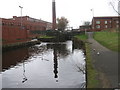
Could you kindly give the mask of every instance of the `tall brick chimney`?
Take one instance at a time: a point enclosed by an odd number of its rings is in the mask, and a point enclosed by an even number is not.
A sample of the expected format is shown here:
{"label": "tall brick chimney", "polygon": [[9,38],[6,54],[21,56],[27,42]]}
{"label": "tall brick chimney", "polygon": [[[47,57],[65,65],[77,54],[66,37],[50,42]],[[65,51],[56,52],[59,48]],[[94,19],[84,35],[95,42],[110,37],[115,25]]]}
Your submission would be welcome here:
{"label": "tall brick chimney", "polygon": [[56,28],[56,9],[55,0],[52,0],[52,29],[55,30]]}

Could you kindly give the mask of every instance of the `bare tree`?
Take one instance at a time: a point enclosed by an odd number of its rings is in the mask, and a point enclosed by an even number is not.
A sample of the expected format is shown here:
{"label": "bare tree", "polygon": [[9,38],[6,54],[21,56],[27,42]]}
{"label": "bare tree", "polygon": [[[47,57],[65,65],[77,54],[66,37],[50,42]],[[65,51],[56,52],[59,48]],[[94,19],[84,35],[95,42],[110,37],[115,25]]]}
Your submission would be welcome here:
{"label": "bare tree", "polygon": [[63,17],[59,18],[57,18],[57,26],[58,30],[63,30],[61,31],[65,30],[68,24],[68,22],[67,18]]}
{"label": "bare tree", "polygon": [[83,25],[89,26],[87,25],[90,25],[90,21],[85,21],[84,20]]}
{"label": "bare tree", "polygon": [[112,7],[115,12],[119,15],[120,15],[120,9],[119,11],[120,7],[120,0],[118,0],[118,6],[117,4],[118,10],[116,9],[114,3],[112,1],[108,3],[112,6]]}

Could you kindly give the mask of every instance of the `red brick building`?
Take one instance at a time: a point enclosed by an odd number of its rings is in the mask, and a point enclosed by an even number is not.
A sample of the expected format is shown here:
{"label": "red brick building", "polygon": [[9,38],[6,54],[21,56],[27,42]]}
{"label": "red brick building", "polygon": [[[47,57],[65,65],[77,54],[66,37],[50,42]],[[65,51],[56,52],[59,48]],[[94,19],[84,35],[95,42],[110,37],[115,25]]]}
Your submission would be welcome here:
{"label": "red brick building", "polygon": [[120,15],[119,17],[117,16],[113,16],[115,17],[112,16],[110,17],[93,17],[92,22],[92,27],[93,31],[100,31],[104,29],[115,28],[120,28]]}
{"label": "red brick building", "polygon": [[[13,16],[14,17],[10,19],[6,19],[2,18],[2,38],[3,44],[11,43],[20,42],[27,41],[31,39],[29,38],[33,38],[37,36],[37,34],[33,34],[29,31],[38,30],[45,30],[49,28],[49,29],[52,28],[52,24],[48,22],[41,20],[32,18],[28,16],[23,16],[21,19],[21,17]],[[21,20],[22,18],[22,23],[21,25]]]}

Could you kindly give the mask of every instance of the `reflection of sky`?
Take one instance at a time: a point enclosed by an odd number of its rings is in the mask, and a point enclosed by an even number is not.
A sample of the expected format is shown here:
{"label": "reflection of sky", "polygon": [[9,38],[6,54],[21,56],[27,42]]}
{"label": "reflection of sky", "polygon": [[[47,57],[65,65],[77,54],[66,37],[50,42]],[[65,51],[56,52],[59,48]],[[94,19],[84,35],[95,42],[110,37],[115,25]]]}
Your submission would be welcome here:
{"label": "reflection of sky", "polygon": [[66,45],[66,47],[71,53],[72,51],[72,41],[68,41]]}
{"label": "reflection of sky", "polygon": [[[68,55],[70,56],[64,59],[59,60],[59,78],[60,76],[59,81],[63,83],[60,83],[60,86],[65,87],[66,87],[66,82],[67,84],[67,86],[70,87],[75,88],[73,87],[80,88],[80,83],[84,83],[85,81],[85,74],[84,76],[82,72],[79,72],[79,70],[77,66],[82,67],[80,68],[84,67],[84,64],[85,62],[82,57],[83,57],[82,53],[77,51],[74,51],[74,53],[70,55]],[[81,81],[83,82],[80,82]],[[77,86],[74,86],[75,85]]]}
{"label": "reflection of sky", "polygon": [[[58,78],[57,77],[58,83],[54,77],[54,71],[53,73],[54,67],[54,58],[53,54],[54,50],[52,49],[48,49],[47,51],[46,44],[43,43],[39,45],[34,46],[33,52],[31,52],[32,56],[27,60],[31,62],[29,62],[19,63],[19,66],[15,66],[15,67],[9,69],[2,73],[3,75],[3,87],[8,88],[12,87],[17,88],[27,88],[25,87],[34,88],[56,88],[60,87],[65,88],[80,88],[81,84],[83,84],[85,81],[85,75],[81,72],[79,71],[78,67],[84,68],[85,61],[83,60],[84,56],[81,50],[77,50],[77,49],[72,52],[72,42],[70,41],[66,43],[67,51],[70,52],[67,56],[63,58],[63,57],[58,58],[58,69],[57,67],[58,73],[57,72]],[[22,83],[23,77],[23,71],[25,70],[25,76],[26,76],[28,80],[24,83]],[[39,48],[38,53],[37,50],[36,52],[37,48]],[[23,66],[24,63],[25,68]],[[44,51],[43,49],[44,47]],[[30,51],[32,51],[31,49]],[[58,52],[57,53],[58,55]]]}

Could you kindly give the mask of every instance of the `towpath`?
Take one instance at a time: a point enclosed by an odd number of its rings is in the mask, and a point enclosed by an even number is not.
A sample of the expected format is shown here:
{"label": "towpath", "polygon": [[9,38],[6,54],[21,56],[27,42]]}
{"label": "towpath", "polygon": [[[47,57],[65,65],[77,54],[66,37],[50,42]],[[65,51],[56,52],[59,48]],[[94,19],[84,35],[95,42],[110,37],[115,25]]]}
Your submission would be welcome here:
{"label": "towpath", "polygon": [[[99,73],[98,76],[99,74],[98,78],[101,82],[100,86],[97,88],[118,88],[118,53],[110,50],[106,48],[100,44],[95,40],[93,38],[93,33],[91,32],[86,33],[88,34],[88,41],[90,44],[91,52],[91,56],[93,61],[92,62],[94,67],[98,72]],[[98,55],[97,52],[101,53]]]}

